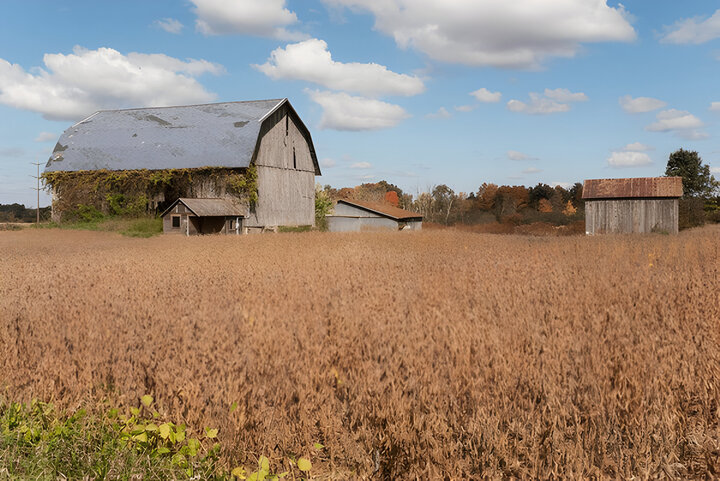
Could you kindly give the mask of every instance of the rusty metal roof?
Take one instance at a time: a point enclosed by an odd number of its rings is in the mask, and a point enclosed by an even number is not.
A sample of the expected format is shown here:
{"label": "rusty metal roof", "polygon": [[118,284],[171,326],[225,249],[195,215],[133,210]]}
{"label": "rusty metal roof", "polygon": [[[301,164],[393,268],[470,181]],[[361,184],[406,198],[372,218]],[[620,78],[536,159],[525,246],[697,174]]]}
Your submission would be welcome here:
{"label": "rusty metal roof", "polygon": [[228,199],[220,198],[179,198],[167,209],[161,215],[162,218],[176,206],[179,202],[183,204],[195,215],[199,217],[216,217],[229,216],[244,217],[246,211],[245,207]]}
{"label": "rusty metal roof", "polygon": [[583,199],[635,198],[672,198],[681,197],[683,193],[682,182],[682,177],[652,177],[650,178],[595,179],[585,180],[583,188]]}
{"label": "rusty metal roof", "polygon": [[45,172],[92,170],[129,170],[146,169],[153,170],[207,167],[244,168],[249,166],[257,144],[262,123],[274,112],[285,104],[295,116],[299,127],[307,139],[316,168],[316,176],[320,172],[310,133],[286,98],[265,100],[167,107],[99,111],[66,130],[60,138],[45,168]]}
{"label": "rusty metal roof", "polygon": [[368,211],[396,220],[422,220],[422,215],[387,204],[354,200],[342,199],[337,202],[342,203]]}

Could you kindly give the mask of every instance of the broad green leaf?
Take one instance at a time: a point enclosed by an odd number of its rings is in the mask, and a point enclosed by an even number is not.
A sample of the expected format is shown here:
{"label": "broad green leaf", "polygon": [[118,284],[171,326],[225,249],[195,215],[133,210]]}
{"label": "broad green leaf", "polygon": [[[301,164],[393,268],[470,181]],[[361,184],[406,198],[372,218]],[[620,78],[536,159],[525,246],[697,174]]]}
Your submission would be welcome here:
{"label": "broad green leaf", "polygon": [[162,455],[170,453],[170,449],[166,447],[161,447],[156,450],[157,454]]}
{"label": "broad green leaf", "polygon": [[153,397],[149,395],[143,395],[141,399],[142,404],[146,406],[146,407],[150,407],[150,406],[153,402]]}
{"label": "broad green leaf", "polygon": [[237,467],[231,471],[231,474],[240,480],[245,480],[246,478],[246,471],[244,467]]}
{"label": "broad green leaf", "polygon": [[307,458],[301,457],[299,459],[297,464],[300,471],[306,472],[310,471],[312,467],[312,463]]}
{"label": "broad green leaf", "polygon": [[210,438],[211,439],[216,438],[218,433],[218,429],[211,429],[205,428],[206,437]]}
{"label": "broad green leaf", "polygon": [[147,442],[147,433],[145,432],[141,432],[143,433],[133,436],[132,440],[133,439],[135,441],[145,443]]}
{"label": "broad green leaf", "polygon": [[170,435],[171,431],[171,427],[166,423],[165,424],[161,424],[158,429],[159,429],[159,433],[161,437],[161,438],[166,439],[171,436]]}
{"label": "broad green leaf", "polygon": [[138,408],[134,408],[134,407],[130,409],[132,415],[136,416],[140,413],[140,409]]}
{"label": "broad green leaf", "polygon": [[320,450],[324,449],[324,445],[323,445],[319,443],[314,443],[314,445],[315,449]]}
{"label": "broad green leaf", "polygon": [[258,472],[253,472],[248,479],[248,481],[257,481],[258,479]]}
{"label": "broad green leaf", "polygon": [[278,476],[277,474],[278,478],[282,478],[286,477],[289,473],[290,472],[286,471],[282,473],[281,472]]}
{"label": "broad green leaf", "polygon": [[189,455],[192,457],[196,456],[197,454],[200,443],[199,442],[196,438],[190,438],[187,443],[187,446],[189,450]]}
{"label": "broad green leaf", "polygon": [[261,469],[261,471],[265,472],[265,474],[269,473],[269,462],[268,458],[263,455],[262,455],[259,460],[258,464]]}
{"label": "broad green leaf", "polygon": [[158,430],[158,426],[153,423],[149,423],[145,428],[146,431],[153,432]]}
{"label": "broad green leaf", "polygon": [[231,413],[235,411],[237,409],[238,405],[238,403],[237,402],[233,402],[230,407],[230,411]]}

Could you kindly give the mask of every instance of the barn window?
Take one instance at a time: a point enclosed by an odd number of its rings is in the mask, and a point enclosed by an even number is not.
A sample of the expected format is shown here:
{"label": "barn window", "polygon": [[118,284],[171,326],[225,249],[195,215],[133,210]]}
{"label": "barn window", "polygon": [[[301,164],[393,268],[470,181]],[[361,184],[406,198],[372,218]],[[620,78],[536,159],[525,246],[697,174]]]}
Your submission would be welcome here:
{"label": "barn window", "polygon": [[289,134],[289,117],[287,114],[285,119],[286,121],[286,126],[285,124],[286,130],[286,136],[290,135]]}
{"label": "barn window", "polygon": [[296,154],[295,148],[293,148],[293,168],[296,169],[297,169],[297,165]]}
{"label": "barn window", "polygon": [[172,216],[172,227],[175,228],[179,228],[180,226],[180,216]]}
{"label": "barn window", "polygon": [[234,224],[234,220],[231,219],[229,222],[229,227],[231,230],[235,228]]}

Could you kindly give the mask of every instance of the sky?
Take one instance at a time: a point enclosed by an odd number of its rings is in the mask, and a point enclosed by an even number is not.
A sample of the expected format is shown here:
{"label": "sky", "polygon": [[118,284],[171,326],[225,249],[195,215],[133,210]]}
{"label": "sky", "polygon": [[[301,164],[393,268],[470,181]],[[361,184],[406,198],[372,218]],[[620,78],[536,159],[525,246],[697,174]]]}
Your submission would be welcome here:
{"label": "sky", "polygon": [[[600,0],[231,0],[0,0],[0,194],[0,203],[36,204],[34,162],[46,162],[62,131],[98,110],[278,98],[288,98],[310,129],[323,174],[316,182],[341,187],[385,180],[414,195],[445,183],[458,192],[475,192],[483,182],[512,185],[569,185],[587,178],[663,176],[668,155],[680,147],[697,151],[720,178],[720,3],[715,0],[628,0],[623,3]],[[43,192],[40,204],[47,205],[51,197]]]}

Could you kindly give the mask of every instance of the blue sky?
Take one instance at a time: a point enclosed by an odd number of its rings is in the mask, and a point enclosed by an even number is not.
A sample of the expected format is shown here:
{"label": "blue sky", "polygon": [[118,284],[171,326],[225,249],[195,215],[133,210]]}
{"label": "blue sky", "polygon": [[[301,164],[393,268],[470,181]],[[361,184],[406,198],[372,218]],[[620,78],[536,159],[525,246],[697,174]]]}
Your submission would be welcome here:
{"label": "blue sky", "polygon": [[720,88],[720,4],[716,1],[629,0],[622,4],[595,0],[196,0],[111,1],[3,0],[0,28],[0,203],[18,202],[35,205],[33,162],[45,162],[62,131],[94,110],[288,97],[311,130],[324,173],[318,182],[339,187],[384,179],[414,194],[444,182],[457,191],[473,192],[485,181],[500,184],[572,183],[586,178],[661,176],[669,153],[681,147],[696,150],[720,178]]}

